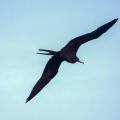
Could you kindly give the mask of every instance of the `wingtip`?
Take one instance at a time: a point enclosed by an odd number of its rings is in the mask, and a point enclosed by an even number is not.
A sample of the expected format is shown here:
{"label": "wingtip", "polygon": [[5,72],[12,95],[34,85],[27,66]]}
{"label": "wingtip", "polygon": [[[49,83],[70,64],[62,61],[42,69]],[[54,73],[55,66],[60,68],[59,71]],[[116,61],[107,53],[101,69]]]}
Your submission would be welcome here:
{"label": "wingtip", "polygon": [[112,22],[116,23],[118,19],[118,18],[115,19],[110,22]]}
{"label": "wingtip", "polygon": [[28,98],[25,103],[26,103],[30,100]]}
{"label": "wingtip", "polygon": [[112,21],[116,22],[118,22],[116,21],[120,18],[117,18]]}

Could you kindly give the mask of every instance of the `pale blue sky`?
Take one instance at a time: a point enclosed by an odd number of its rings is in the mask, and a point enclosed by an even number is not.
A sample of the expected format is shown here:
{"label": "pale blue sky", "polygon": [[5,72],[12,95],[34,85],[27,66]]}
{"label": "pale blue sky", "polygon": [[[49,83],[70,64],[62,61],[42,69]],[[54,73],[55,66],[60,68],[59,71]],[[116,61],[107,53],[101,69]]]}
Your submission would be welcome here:
{"label": "pale blue sky", "polygon": [[89,42],[82,45],[76,55],[85,63],[84,65],[79,63],[73,64],[63,62],[56,77],[35,97],[29,102],[26,105],[25,102],[37,80],[40,78],[44,68],[50,56],[37,55],[38,49],[44,49],[59,50],[67,44],[72,39],[76,37],[93,31],[102,25],[112,20],[120,17],[120,0],[33,0],[5,0],[0,2],[0,57],[1,55],[0,64],[0,92],[1,96],[0,103],[0,120],[120,120],[120,73],[120,27],[120,20],[111,28],[107,32],[97,39]]}

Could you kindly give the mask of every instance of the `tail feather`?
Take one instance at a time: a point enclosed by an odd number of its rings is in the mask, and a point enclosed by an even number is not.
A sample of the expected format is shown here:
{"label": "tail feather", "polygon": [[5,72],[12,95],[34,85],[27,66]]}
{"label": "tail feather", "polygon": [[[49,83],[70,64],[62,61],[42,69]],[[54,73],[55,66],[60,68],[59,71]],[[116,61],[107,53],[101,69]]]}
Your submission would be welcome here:
{"label": "tail feather", "polygon": [[36,54],[48,55],[52,55],[49,53],[38,53]]}
{"label": "tail feather", "polygon": [[56,55],[58,53],[55,51],[42,49],[39,49],[39,51],[44,51],[49,53],[38,53],[36,54],[48,55]]}

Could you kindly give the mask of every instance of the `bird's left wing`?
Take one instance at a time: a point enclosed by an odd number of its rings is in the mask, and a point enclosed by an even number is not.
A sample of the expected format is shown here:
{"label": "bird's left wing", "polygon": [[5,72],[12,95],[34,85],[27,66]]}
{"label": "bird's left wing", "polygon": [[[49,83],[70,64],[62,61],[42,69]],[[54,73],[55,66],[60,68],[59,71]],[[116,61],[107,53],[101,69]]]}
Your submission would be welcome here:
{"label": "bird's left wing", "polygon": [[41,91],[44,87],[45,86],[49,83],[52,78],[55,78],[53,77],[57,74],[60,64],[62,63],[63,59],[58,56],[53,56],[48,62],[46,65],[46,66],[41,77],[35,85],[32,90],[30,95],[29,96],[26,101],[26,103],[34,97],[37,93]]}
{"label": "bird's left wing", "polygon": [[74,52],[75,54],[80,46],[81,45],[91,40],[95,39],[99,37],[104,33],[111,27],[115,24],[118,19],[114,19],[114,20],[100,27],[94,31],[90,33],[83,35],[73,39],[74,40],[72,40],[63,48],[61,49],[67,53],[70,52]]}

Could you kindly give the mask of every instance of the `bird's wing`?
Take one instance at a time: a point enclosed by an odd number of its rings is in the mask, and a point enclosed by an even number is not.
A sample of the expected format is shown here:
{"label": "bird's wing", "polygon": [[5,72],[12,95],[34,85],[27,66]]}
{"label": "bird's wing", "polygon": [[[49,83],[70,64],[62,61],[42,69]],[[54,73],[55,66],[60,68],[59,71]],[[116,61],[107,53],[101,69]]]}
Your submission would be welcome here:
{"label": "bird's wing", "polygon": [[114,20],[100,27],[94,31],[90,33],[80,36],[76,38],[75,38],[68,43],[63,49],[62,47],[62,51],[66,51],[66,53],[70,52],[74,53],[72,52],[76,53],[81,44],[82,45],[84,43],[97,38],[99,37],[104,33],[111,27],[115,24],[118,19],[114,19]]}
{"label": "bird's wing", "polygon": [[58,56],[53,56],[48,62],[46,65],[46,66],[41,77],[35,85],[32,90],[30,95],[29,96],[26,101],[26,103],[30,100],[39,92],[45,87],[43,86],[46,86],[50,81],[57,73],[60,65],[62,63],[63,59]]}

